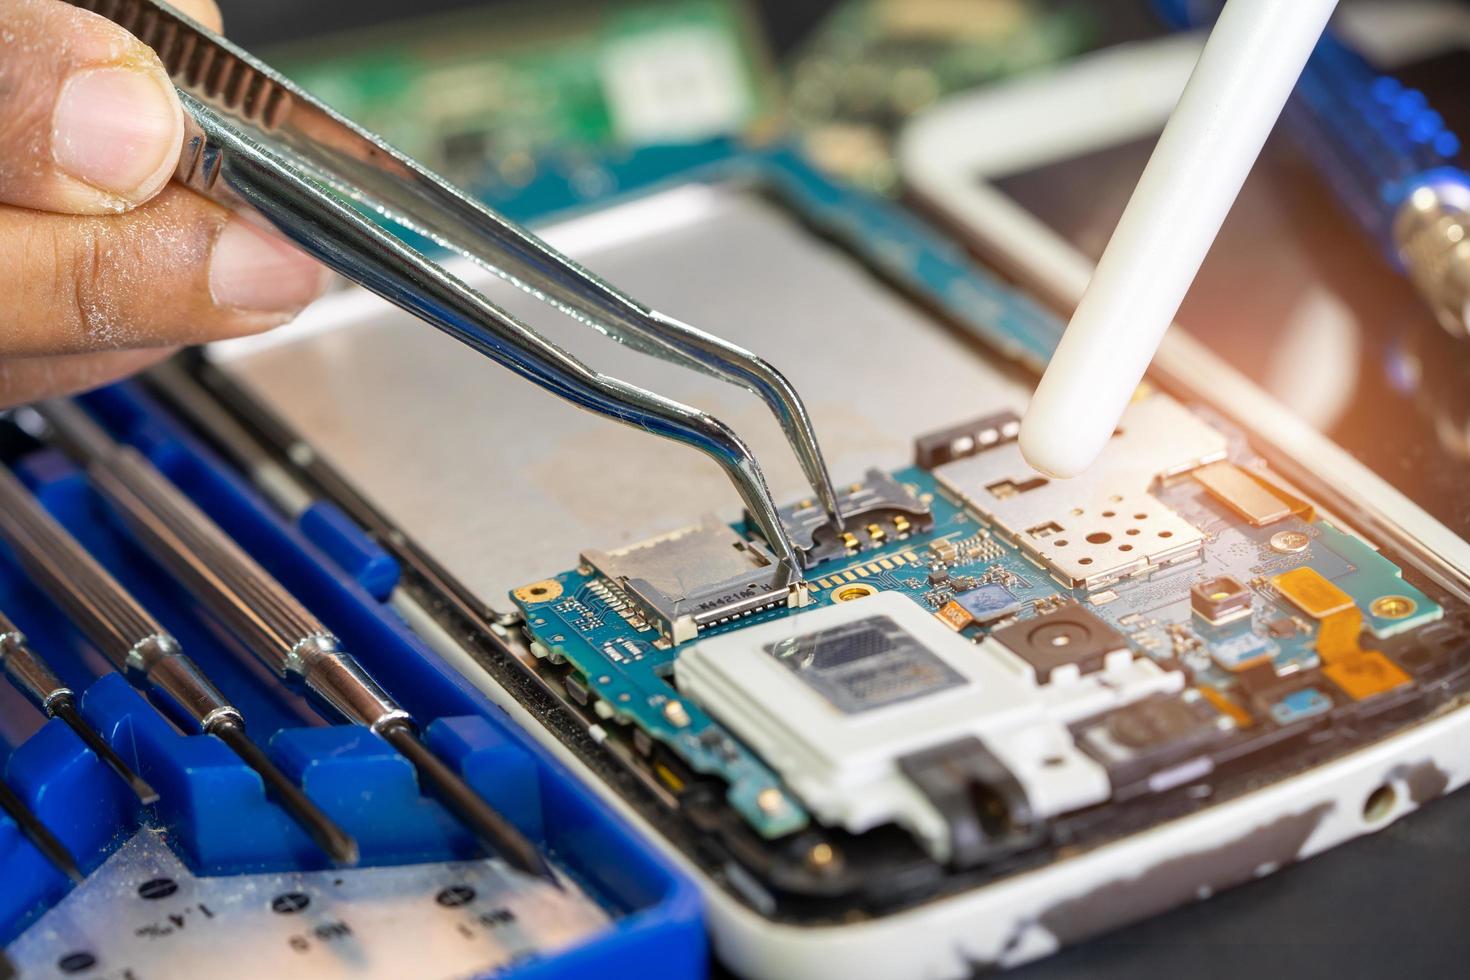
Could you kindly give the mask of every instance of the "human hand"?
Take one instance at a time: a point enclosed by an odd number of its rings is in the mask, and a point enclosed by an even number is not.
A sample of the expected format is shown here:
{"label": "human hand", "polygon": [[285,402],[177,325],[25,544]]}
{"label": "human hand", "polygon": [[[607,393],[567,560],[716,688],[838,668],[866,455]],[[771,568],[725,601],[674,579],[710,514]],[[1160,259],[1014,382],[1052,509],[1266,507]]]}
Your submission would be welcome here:
{"label": "human hand", "polygon": [[[181,148],[184,115],[167,75],[153,51],[112,22],[60,0],[0,0],[0,408],[95,386],[158,362],[178,346],[257,332],[286,322],[327,287],[328,272],[302,252],[171,181]],[[170,0],[178,10],[218,31],[221,18],[213,0]]]}

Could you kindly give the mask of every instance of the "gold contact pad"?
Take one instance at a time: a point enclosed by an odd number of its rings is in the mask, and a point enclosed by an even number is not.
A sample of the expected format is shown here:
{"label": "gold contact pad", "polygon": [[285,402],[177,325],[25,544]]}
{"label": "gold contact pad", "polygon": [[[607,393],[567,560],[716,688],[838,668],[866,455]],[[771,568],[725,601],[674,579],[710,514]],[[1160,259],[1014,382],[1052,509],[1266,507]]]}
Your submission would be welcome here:
{"label": "gold contact pad", "polygon": [[1352,598],[1314,569],[1309,567],[1300,567],[1276,576],[1271,581],[1273,586],[1287,599],[1314,619],[1322,620],[1338,612],[1356,608]]}

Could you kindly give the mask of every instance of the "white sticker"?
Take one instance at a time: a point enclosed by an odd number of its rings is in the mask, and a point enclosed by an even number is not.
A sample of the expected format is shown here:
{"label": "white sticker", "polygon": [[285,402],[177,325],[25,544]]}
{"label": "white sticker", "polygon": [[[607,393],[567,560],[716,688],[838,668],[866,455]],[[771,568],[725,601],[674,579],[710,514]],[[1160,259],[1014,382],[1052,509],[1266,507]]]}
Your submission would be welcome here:
{"label": "white sticker", "polygon": [[617,137],[631,144],[696,140],[731,132],[739,127],[750,109],[739,57],[729,39],[710,27],[687,25],[655,32],[632,35],[609,46],[602,60],[601,72]]}

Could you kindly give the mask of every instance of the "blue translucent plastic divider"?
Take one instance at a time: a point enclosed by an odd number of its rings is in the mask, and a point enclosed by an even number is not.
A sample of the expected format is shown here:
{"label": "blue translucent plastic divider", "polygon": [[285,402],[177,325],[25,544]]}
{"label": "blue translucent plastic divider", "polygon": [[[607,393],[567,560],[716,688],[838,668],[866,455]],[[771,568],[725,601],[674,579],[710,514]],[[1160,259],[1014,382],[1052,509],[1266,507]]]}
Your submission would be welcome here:
{"label": "blue translucent plastic divider", "polygon": [[[317,505],[296,525],[273,509],[236,473],[184,431],[136,385],[124,384],[88,396],[82,402],[117,438],[131,442],[331,628],[371,673],[422,723],[432,748],[615,914],[612,927],[562,955],[526,962],[511,971],[515,977],[647,977],[654,962],[660,977],[702,976],[706,954],[697,892],[651,847],[471,684],[440,660],[385,603],[398,577],[392,559],[330,504]],[[1,733],[11,738],[6,777],[90,871],[144,824],[167,828],[173,846],[198,874],[226,874],[269,869],[323,867],[326,861],[294,823],[264,793],[259,778],[214,738],[180,732],[104,662],[57,609],[28,583],[9,553],[0,547],[0,603],[69,685],[82,692],[82,712],[161,794],[161,801],[146,811],[60,721],[47,722],[10,692],[0,692]],[[198,612],[189,596],[130,541],[72,463],[45,450],[26,458],[17,469],[45,505],[164,625],[247,716],[251,735],[310,796],[360,842],[364,864],[397,864],[467,857],[476,852],[466,832],[436,801],[421,794],[412,767],[369,731],[325,717],[248,658]],[[0,943],[10,940],[68,891],[70,882],[47,865],[8,820],[0,819]]]}

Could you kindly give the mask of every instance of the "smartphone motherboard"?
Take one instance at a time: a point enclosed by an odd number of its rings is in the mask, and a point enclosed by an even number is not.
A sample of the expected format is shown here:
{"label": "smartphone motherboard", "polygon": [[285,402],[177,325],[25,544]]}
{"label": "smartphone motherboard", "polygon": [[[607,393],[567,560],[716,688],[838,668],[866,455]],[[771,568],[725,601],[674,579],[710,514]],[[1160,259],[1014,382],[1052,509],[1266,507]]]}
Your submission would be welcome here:
{"label": "smartphone motherboard", "polygon": [[970,869],[1007,861],[1078,832],[1105,810],[1170,794],[1206,799],[1216,792],[1212,776],[1305,763],[1344,727],[1356,732],[1440,692],[1469,666],[1436,600],[1403,579],[1400,568],[1285,486],[1244,445],[1163,393],[1138,397],[1097,466],[1076,481],[1047,481],[1024,464],[1015,441],[1019,420],[1007,412],[918,438],[915,466],[888,473],[876,470],[843,491],[844,530],[835,529],[811,500],[795,501],[782,515],[807,564],[807,583],[776,594],[760,590],[771,559],[747,527],[713,520],[611,552],[584,550],[576,568],[514,590],[533,653],[559,668],[574,700],[630,736],[654,773],[676,794],[693,778],[716,781],[730,806],[763,839],[807,832],[808,867],[836,861],[860,834],[897,826],[937,864]]}

